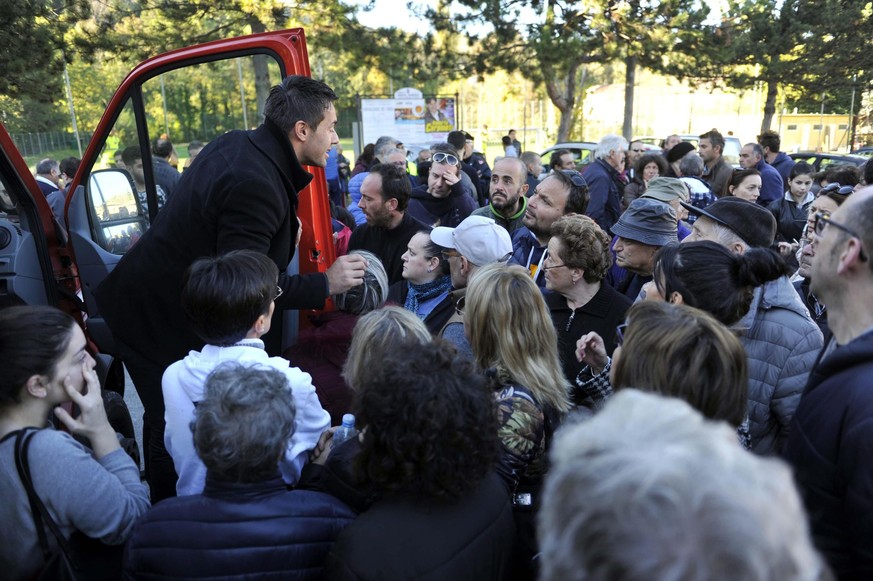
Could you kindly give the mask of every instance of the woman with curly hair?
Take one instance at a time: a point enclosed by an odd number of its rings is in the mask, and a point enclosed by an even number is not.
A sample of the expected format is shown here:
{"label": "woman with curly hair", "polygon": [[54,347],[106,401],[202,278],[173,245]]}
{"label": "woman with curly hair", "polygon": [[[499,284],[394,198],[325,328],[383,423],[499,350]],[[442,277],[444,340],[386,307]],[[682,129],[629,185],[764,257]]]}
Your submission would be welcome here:
{"label": "woman with curly hair", "polygon": [[493,472],[500,452],[493,403],[484,378],[446,342],[422,343],[413,341],[400,350],[387,353],[362,376],[356,387],[354,408],[361,434],[352,467],[358,481],[367,483],[379,496],[374,504],[341,533],[328,558],[327,578],[397,580],[428,578],[453,579],[505,579],[514,533],[510,500],[504,482]]}
{"label": "woman with curly hair", "polygon": [[[558,338],[558,348],[563,374],[568,382],[574,382],[582,366],[575,358],[576,342],[580,336],[593,331],[603,337],[609,354],[613,351],[616,327],[624,321],[625,313],[632,303],[629,299],[602,282],[612,264],[612,256],[609,248],[610,240],[604,231],[590,218],[583,215],[571,214],[558,219],[552,226],[552,235],[543,269],[547,288],[554,292],[544,295]],[[582,393],[573,392],[575,403],[591,407],[594,403]]]}
{"label": "woman with curly hair", "polygon": [[621,207],[622,211],[626,210],[629,205],[636,199],[640,197],[645,193],[649,181],[656,177],[666,175],[668,169],[666,160],[663,156],[656,154],[645,154],[640,156],[635,166],[635,178],[624,189],[621,202]]}
{"label": "woman with curly hair", "polygon": [[517,560],[512,570],[522,578],[534,578],[535,574],[532,558],[536,553],[536,545],[533,515],[539,503],[539,490],[547,465],[547,451],[552,435],[571,406],[568,397],[569,384],[561,372],[557,348],[557,337],[541,292],[524,268],[518,265],[508,266],[498,263],[481,268],[471,280],[466,297],[464,324],[477,363],[490,379],[497,403],[500,425],[498,431],[503,447],[503,465],[508,469],[507,480],[514,490],[518,540],[514,555]]}

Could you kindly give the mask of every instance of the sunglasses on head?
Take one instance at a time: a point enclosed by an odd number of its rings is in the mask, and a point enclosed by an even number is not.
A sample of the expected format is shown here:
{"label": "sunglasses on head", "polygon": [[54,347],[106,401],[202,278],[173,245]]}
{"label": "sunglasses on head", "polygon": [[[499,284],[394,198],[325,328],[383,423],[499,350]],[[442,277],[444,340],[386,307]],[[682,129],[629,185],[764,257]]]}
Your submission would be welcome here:
{"label": "sunglasses on head", "polygon": [[432,161],[435,163],[445,164],[449,165],[454,166],[459,164],[459,160],[457,156],[447,153],[441,152],[437,152],[432,155]]}

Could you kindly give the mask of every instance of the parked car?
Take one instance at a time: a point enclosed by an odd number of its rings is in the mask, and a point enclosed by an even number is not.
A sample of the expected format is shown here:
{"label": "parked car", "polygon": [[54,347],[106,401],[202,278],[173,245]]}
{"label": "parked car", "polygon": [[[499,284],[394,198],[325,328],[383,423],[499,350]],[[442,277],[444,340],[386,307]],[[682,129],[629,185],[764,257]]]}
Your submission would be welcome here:
{"label": "parked car", "polygon": [[567,149],[573,154],[577,170],[581,172],[590,164],[594,162],[594,154],[597,144],[592,142],[563,142],[551,146],[541,153],[541,156],[544,169],[544,173],[539,176],[539,179],[543,179],[549,172],[549,162],[551,158],[552,152],[562,149]]}
{"label": "parked car", "polygon": [[862,157],[868,158],[873,157],[873,146],[864,146],[850,153],[853,155],[864,156]]}
{"label": "parked car", "polygon": [[848,164],[860,167],[866,163],[868,158],[863,156],[857,155],[811,152],[799,152],[797,153],[790,153],[789,157],[796,161],[803,161],[811,165],[817,172],[822,170],[831,165],[838,164]]}
{"label": "parked car", "polygon": [[[0,123],[0,302],[54,305],[73,315],[84,328],[104,387],[123,394],[124,376],[120,361],[114,358],[114,340],[94,301],[94,290],[146,230],[158,211],[156,185],[149,147],[151,140],[164,132],[164,115],[159,120],[151,113],[162,108],[161,85],[175,78],[181,82],[199,75],[222,76],[227,83],[214,83],[215,91],[224,91],[227,85],[244,92],[222,119],[210,118],[214,134],[197,136],[206,141],[232,129],[247,129],[243,107],[256,111],[255,69],[267,75],[266,82],[275,86],[287,75],[310,75],[304,30],[292,29],[221,40],[173,51],[144,61],[131,71],[113,95],[83,155],[82,161],[68,188],[62,220],[58,223],[31,173],[4,127]],[[316,178],[300,193],[297,214],[305,225],[294,264],[288,269],[305,273],[324,272],[335,259],[326,183],[322,168],[309,168]],[[105,165],[117,148],[139,146],[144,163],[145,191],[150,216],[146,215],[129,172]],[[282,349],[295,340],[298,321],[307,319],[307,313],[286,312],[281,322],[284,332]],[[116,297],[128,309],[141,308],[125,296]]]}

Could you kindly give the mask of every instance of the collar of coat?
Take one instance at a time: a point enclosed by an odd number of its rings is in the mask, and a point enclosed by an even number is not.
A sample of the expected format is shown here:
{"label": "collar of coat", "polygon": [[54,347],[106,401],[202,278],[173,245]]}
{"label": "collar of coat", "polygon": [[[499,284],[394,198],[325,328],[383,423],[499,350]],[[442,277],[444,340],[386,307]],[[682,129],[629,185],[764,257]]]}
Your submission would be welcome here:
{"label": "collar of coat", "polygon": [[296,208],[296,194],[308,186],[314,176],[305,170],[299,161],[287,135],[276,123],[267,118],[262,126],[250,133],[251,142],[266,155],[276,167],[282,176],[287,189],[291,189],[295,195],[292,200]]}

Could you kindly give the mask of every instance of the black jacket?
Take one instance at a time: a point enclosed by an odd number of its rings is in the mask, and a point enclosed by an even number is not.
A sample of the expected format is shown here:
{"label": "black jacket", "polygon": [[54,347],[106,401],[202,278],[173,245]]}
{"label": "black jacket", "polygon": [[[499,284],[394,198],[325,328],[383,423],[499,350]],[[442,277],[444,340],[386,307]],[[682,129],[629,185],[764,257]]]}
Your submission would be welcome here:
{"label": "black jacket", "polygon": [[365,250],[371,252],[380,258],[388,276],[389,285],[402,280],[402,255],[407,251],[408,243],[415,234],[420,231],[430,231],[430,227],[412,217],[408,211],[404,213],[402,221],[396,228],[390,229],[363,224],[357,227],[350,237],[348,250]]}
{"label": "black jacket", "polygon": [[128,543],[125,558],[125,578],[144,580],[193,578],[230,579],[322,579],[325,559],[338,534],[356,517],[346,505],[325,493],[309,491],[287,491],[279,475],[275,479],[253,484],[238,484],[218,482],[207,477],[204,494],[166,499],[155,506],[140,519]]}
{"label": "black jacket", "polygon": [[573,311],[568,307],[566,298],[555,292],[546,293],[544,297],[557,333],[559,354],[564,375],[571,385],[575,385],[575,379],[583,365],[578,362],[575,355],[576,343],[581,336],[592,331],[597,332],[603,339],[608,354],[612,356],[615,346],[616,327],[624,323],[626,310],[632,305],[632,300],[619,293],[603,281],[599,290],[586,304]]}
{"label": "black jacket", "polygon": [[806,389],[794,414],[785,448],[785,457],[795,470],[795,477],[807,510],[815,543],[840,579],[873,579],[873,388],[873,330],[868,332],[823,357],[810,374]]}
{"label": "black jacket", "polygon": [[460,181],[451,188],[449,196],[442,198],[437,198],[427,192],[427,185],[418,186],[411,191],[409,203],[407,212],[420,222],[433,226],[456,227],[477,208],[475,201],[462,189]]}
{"label": "black jacket", "polygon": [[192,166],[186,170],[176,190],[143,236],[127,253],[96,291],[98,307],[115,337],[145,357],[165,367],[186,355],[189,350],[202,347],[203,342],[187,327],[180,300],[184,272],[196,259],[242,249],[262,252],[275,262],[280,271],[279,284],[286,291],[277,302],[277,312],[287,308],[322,308],[328,292],[326,276],[322,273],[289,276],[284,273],[294,253],[298,224],[296,214],[299,191],[307,186],[312,177],[300,164],[286,135],[269,121],[254,131],[231,131],[209,143]]}
{"label": "black jacket", "polygon": [[396,497],[379,500],[341,533],[328,558],[327,570],[328,578],[334,580],[371,580],[386,581],[416,579],[421,580],[482,581],[503,579],[511,553],[515,529],[508,488],[496,474],[492,473],[484,479],[477,490],[456,501],[421,498]]}

